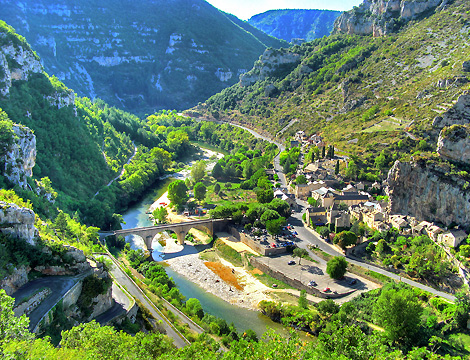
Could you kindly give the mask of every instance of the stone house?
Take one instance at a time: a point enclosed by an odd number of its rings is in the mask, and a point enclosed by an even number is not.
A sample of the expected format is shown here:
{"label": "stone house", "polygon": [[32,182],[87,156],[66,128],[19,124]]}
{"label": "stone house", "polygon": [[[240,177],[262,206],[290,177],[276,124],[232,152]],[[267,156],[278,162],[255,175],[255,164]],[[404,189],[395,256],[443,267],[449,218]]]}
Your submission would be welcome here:
{"label": "stone house", "polygon": [[386,217],[384,213],[380,212],[372,211],[371,212],[367,212],[363,213],[363,222],[370,228],[375,230],[379,230],[379,228],[382,228],[381,223],[383,223],[386,221]]}
{"label": "stone house", "polygon": [[336,204],[345,203],[347,206],[358,205],[366,202],[370,200],[368,195],[364,195],[357,193],[345,193],[342,195],[336,195],[334,198],[334,203]]}
{"label": "stone house", "polygon": [[441,244],[450,248],[455,248],[459,246],[467,237],[467,235],[464,231],[460,230],[451,230],[445,232],[438,235],[437,238],[438,243],[442,243]]}
{"label": "stone house", "polygon": [[307,225],[311,226],[314,225],[324,225],[328,222],[327,217],[327,210],[323,207],[308,207],[306,211],[306,217]]}
{"label": "stone house", "polygon": [[327,220],[329,224],[333,224],[338,228],[348,228],[351,226],[350,215],[348,212],[344,211],[340,211],[338,205],[334,204],[330,207],[327,212]]}
{"label": "stone house", "polygon": [[401,231],[405,228],[409,226],[409,224],[407,220],[407,217],[403,215],[391,215],[389,219],[389,221],[392,227],[397,229]]}

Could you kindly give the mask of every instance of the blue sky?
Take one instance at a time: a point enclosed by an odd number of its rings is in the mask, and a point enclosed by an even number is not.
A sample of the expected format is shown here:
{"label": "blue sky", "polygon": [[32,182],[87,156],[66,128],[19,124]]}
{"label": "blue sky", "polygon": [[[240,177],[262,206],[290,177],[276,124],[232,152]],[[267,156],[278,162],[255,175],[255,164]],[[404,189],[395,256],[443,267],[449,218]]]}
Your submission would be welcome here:
{"label": "blue sky", "polygon": [[214,6],[224,11],[235,15],[241,19],[246,20],[252,16],[272,9],[322,9],[346,11],[352,9],[352,7],[360,4],[363,0],[206,0]]}

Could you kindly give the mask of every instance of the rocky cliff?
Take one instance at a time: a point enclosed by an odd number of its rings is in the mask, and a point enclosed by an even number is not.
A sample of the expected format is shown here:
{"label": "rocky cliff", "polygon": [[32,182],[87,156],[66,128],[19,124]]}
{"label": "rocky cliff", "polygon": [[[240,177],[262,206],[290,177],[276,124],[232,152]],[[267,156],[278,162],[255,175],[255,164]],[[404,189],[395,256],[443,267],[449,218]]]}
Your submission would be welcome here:
{"label": "rocky cliff", "polygon": [[33,245],[35,244],[36,229],[34,225],[35,219],[35,214],[31,209],[22,207],[12,203],[7,203],[0,200],[0,232],[6,234],[13,236],[13,237],[22,239]]}
{"label": "rocky cliff", "polygon": [[3,175],[11,182],[18,185],[23,188],[27,188],[27,177],[32,177],[32,170],[35,164],[36,154],[36,137],[30,129],[21,125],[15,124],[12,126],[13,140],[10,146],[6,149],[6,153],[4,157],[0,159],[0,163],[4,164],[4,168]]}
{"label": "rocky cliff", "polygon": [[260,58],[254,65],[253,69],[246,73],[240,76],[240,86],[248,86],[254,84],[256,81],[265,79],[283,67],[295,67],[300,63],[301,55],[283,48],[279,50],[273,49],[267,49]]}
{"label": "rocky cliff", "polygon": [[382,36],[396,31],[407,22],[432,10],[444,8],[449,1],[447,0],[364,0],[362,4],[357,7],[354,7],[351,11],[345,12],[337,18],[334,24],[334,33],[342,33],[364,35]]}
{"label": "rocky cliff", "polygon": [[440,129],[444,128],[445,126],[460,125],[464,125],[470,123],[470,93],[464,92],[458,99],[456,104],[450,109],[441,115],[436,117],[432,123],[433,127]]}
{"label": "rocky cliff", "polygon": [[247,21],[252,25],[270,35],[290,42],[296,39],[302,39],[309,41],[329,35],[332,31],[334,22],[341,12],[329,10],[305,10],[289,9],[287,10],[272,10],[259,14],[253,16]]}
{"label": "rocky cliff", "polygon": [[16,41],[11,42],[12,38],[10,34],[0,32],[0,44],[5,43],[7,44],[4,46],[0,46],[0,95],[5,96],[9,94],[12,83],[12,81],[19,80],[27,80],[33,74],[42,73],[42,66],[38,57],[35,53],[30,50],[28,46],[23,43]]}
{"label": "rocky cliff", "polygon": [[115,106],[147,114],[159,108],[185,108],[204,100],[216,92],[235,83],[242,72],[249,68],[267,46],[281,47],[282,42],[263,33],[246,23],[242,26],[235,20],[202,0],[143,1],[121,1],[117,7],[115,1],[107,0],[100,1],[98,5],[91,1],[73,2],[62,0],[27,0],[22,2],[2,0],[2,18],[24,36],[41,57],[47,72],[56,76],[81,96],[98,97]]}
{"label": "rocky cliff", "polygon": [[470,193],[468,189],[468,184],[462,177],[451,174],[450,164],[434,162],[421,161],[405,162],[396,161],[394,165],[389,172],[387,193],[390,197],[391,209],[392,213],[413,215],[417,219],[440,223],[448,226],[454,223],[467,228],[470,222]]}
{"label": "rocky cliff", "polygon": [[440,134],[438,141],[438,146],[437,151],[440,157],[446,160],[470,165],[470,125],[462,126],[464,125],[454,125],[450,127],[443,129]]}

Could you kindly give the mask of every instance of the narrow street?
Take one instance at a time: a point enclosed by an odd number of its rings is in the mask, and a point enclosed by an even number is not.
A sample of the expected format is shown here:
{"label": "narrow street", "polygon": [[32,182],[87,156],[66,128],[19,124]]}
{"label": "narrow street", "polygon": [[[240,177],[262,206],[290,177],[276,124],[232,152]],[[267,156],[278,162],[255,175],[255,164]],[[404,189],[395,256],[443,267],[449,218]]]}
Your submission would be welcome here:
{"label": "narrow street", "polygon": [[[308,245],[315,245],[321,250],[333,256],[346,256],[322,240],[311,231],[306,228],[302,220],[302,215],[308,206],[307,202],[297,199],[297,203],[299,206],[299,211],[294,214],[288,220],[289,223],[295,227],[295,229],[298,233],[298,239],[296,245],[309,251],[310,256],[321,263],[325,263],[325,261],[317,256],[308,249]],[[453,295],[436,290],[430,287],[409,279],[404,278],[398,275],[378,267],[372,266],[360,261],[355,260],[348,257],[347,259],[349,263],[366,268],[373,271],[386,276],[392,279],[404,282],[412,286],[426,291],[454,302],[457,299]],[[280,144],[270,139],[258,134],[253,130],[244,127],[239,125],[231,124],[244,129],[248,131],[256,137],[272,142],[278,146],[280,150],[279,154],[274,159],[274,168],[280,179],[281,186],[287,188],[287,183],[279,162],[280,158],[280,154],[285,148]]]}

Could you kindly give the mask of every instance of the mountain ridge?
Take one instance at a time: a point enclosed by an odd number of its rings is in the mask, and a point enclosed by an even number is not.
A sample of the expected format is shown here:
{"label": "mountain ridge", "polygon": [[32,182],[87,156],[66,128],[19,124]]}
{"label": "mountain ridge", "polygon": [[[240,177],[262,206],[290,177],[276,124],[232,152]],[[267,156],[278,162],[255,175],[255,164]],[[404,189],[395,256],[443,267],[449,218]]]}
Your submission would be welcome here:
{"label": "mountain ridge", "polygon": [[[118,7],[115,1],[104,0],[97,9],[95,3],[87,0],[78,4],[67,0],[44,0],[20,3],[10,0],[2,0],[2,18],[14,27],[18,33],[23,34],[40,56],[47,72],[55,75],[69,87],[74,89],[78,95],[92,98],[99,97],[112,105],[141,114],[163,108],[183,109],[202,101],[214,93],[238,81],[238,77],[256,60],[266,47],[281,47],[283,42],[258,32],[248,24],[241,28],[240,23],[202,0],[174,0],[170,3],[150,2],[143,1],[133,2],[121,0]],[[249,32],[251,27],[257,36]]]}
{"label": "mountain ridge", "polygon": [[270,10],[263,13],[252,16],[248,21],[248,23],[270,35],[290,42],[294,39],[302,39],[309,41],[329,35],[333,29],[333,24],[336,19],[341,13],[340,11],[329,10],[303,9],[280,9],[278,10]]}

